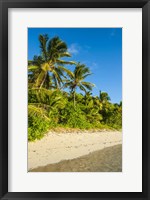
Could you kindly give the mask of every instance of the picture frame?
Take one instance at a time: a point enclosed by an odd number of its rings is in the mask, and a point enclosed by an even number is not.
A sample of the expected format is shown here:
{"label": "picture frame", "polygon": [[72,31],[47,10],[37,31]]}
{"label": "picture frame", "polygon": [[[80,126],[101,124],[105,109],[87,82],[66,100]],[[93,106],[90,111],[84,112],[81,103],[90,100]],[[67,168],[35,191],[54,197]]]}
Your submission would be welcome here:
{"label": "picture frame", "polygon": [[[2,43],[0,54],[1,57],[0,62],[0,81],[0,112],[1,110],[0,119],[0,125],[1,129],[0,134],[0,148],[1,146],[0,155],[0,198],[3,199],[60,199],[68,198],[71,199],[79,199],[84,198],[93,199],[97,198],[104,199],[120,198],[118,199],[149,199],[150,197],[149,187],[150,175],[150,146],[149,148],[150,139],[149,135],[150,127],[149,123],[150,109],[149,103],[150,99],[150,69],[149,71],[150,63],[150,8],[150,4],[149,0],[129,0],[131,1],[123,0],[99,0],[95,1],[89,0],[81,0],[83,1],[73,0],[69,1],[65,0],[56,0],[58,1],[50,0],[4,0],[6,1],[1,0],[0,4],[1,16],[0,21],[1,33],[0,31],[1,45]],[[8,37],[8,8],[142,8],[142,192],[87,192],[46,192],[9,192],[8,189],[8,127],[9,126],[8,119],[8,100],[9,96],[8,91]]]}

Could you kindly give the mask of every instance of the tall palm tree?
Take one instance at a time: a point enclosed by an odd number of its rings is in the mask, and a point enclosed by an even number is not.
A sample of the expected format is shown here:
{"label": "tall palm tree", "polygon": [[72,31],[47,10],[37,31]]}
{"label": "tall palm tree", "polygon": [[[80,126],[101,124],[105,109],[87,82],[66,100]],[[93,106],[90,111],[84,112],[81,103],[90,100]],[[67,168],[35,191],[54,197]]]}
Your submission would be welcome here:
{"label": "tall palm tree", "polygon": [[34,86],[38,88],[40,88],[44,85],[47,89],[52,86],[52,81],[56,88],[58,88],[61,84],[63,82],[62,77],[65,77],[64,72],[71,75],[71,71],[64,67],[64,64],[68,64],[70,65],[75,64],[75,62],[62,60],[63,57],[71,57],[71,56],[67,50],[67,46],[65,42],[62,41],[59,37],[55,37],[49,40],[49,38],[47,34],[45,35],[40,35],[39,38],[41,52],[41,56],[34,56],[33,60],[28,62],[29,68],[28,66],[29,74],[31,82],[34,82]]}
{"label": "tall palm tree", "polygon": [[94,86],[95,85],[89,82],[85,82],[84,80],[87,76],[91,75],[90,69],[83,64],[78,63],[75,68],[73,73],[71,74],[70,75],[70,80],[67,80],[65,84],[65,86],[70,88],[70,89],[73,94],[74,108],[75,106],[75,93],[77,88],[78,88],[85,92],[86,94],[87,90],[92,90],[92,86],[93,88]]}

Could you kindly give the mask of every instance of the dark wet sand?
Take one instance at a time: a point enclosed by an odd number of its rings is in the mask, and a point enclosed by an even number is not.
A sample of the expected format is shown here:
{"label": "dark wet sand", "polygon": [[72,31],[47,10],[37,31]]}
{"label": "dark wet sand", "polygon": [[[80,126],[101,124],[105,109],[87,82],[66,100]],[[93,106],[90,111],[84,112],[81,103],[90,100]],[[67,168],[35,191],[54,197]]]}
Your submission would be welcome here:
{"label": "dark wet sand", "polygon": [[70,160],[65,160],[55,164],[50,164],[46,166],[42,167],[39,167],[31,170],[30,172],[121,172],[122,170],[122,146],[121,144],[106,148],[102,150],[96,151],[84,156]]}

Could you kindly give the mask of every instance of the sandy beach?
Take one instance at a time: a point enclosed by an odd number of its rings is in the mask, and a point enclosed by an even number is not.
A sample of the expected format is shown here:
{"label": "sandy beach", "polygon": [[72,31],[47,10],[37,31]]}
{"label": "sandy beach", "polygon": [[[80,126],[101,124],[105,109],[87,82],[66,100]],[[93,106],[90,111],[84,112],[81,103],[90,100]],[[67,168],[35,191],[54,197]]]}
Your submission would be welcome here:
{"label": "sandy beach", "polygon": [[30,170],[40,167],[46,166],[51,164],[58,163],[65,160],[70,160],[84,156],[96,151],[101,150],[107,147],[116,146],[114,145],[122,144],[122,133],[117,131],[100,131],[98,132],[94,132],[62,133],[50,132],[47,134],[40,140],[28,143],[28,171],[32,171]]}
{"label": "sandy beach", "polygon": [[65,160],[55,164],[50,164],[43,167],[39,167],[31,170],[33,172],[122,172],[122,146],[121,144],[110,147],[107,147],[101,150],[95,151],[87,155],[77,158],[70,160]]}

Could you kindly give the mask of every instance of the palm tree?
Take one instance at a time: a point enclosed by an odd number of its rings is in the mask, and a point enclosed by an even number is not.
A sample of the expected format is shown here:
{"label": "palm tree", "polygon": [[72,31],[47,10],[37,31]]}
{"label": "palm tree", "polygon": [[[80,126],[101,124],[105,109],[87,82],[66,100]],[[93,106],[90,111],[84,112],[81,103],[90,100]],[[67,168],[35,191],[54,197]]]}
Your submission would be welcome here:
{"label": "palm tree", "polygon": [[65,77],[64,72],[68,74],[72,74],[72,72],[66,68],[65,69],[64,64],[71,64],[69,65],[75,64],[75,62],[62,60],[63,57],[71,57],[71,56],[67,50],[67,46],[65,42],[62,41],[59,37],[55,37],[50,40],[49,39],[48,35],[47,34],[45,35],[40,35],[39,38],[41,52],[41,56],[34,56],[33,61],[29,61],[28,63],[29,67],[28,67],[30,79],[34,84],[34,86],[38,88],[42,88],[43,84],[48,90],[48,88],[53,87],[59,88],[62,82],[63,82],[62,77]]}
{"label": "palm tree", "polygon": [[109,102],[111,100],[108,94],[109,93],[103,92],[100,91],[100,93],[99,97],[101,102],[104,103]]}
{"label": "palm tree", "polygon": [[87,90],[92,90],[92,86],[93,88],[94,86],[95,85],[89,82],[85,82],[84,80],[87,76],[91,75],[90,69],[83,64],[78,63],[75,68],[73,73],[68,76],[70,76],[70,80],[66,80],[65,86],[70,88],[71,91],[73,95],[74,108],[75,106],[75,93],[77,88],[78,88],[85,92],[86,94]]}

